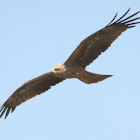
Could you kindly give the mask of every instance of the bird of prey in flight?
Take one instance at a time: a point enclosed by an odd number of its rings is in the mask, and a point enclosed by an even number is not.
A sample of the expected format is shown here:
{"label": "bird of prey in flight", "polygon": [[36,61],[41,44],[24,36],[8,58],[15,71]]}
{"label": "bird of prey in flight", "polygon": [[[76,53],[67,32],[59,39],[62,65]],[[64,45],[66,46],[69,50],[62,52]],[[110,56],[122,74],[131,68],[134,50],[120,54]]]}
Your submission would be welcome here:
{"label": "bird of prey in flight", "polygon": [[127,17],[125,17],[131,9],[127,9],[129,10],[122,16],[118,19],[116,20],[115,21],[117,14],[115,16],[107,26],[91,35],[82,41],[79,45],[66,61],[63,63],[61,63],[54,67],[51,72],[42,75],[38,77],[26,82],[14,92],[2,106],[1,105],[0,112],[0,118],[2,117],[5,112],[5,118],[7,117],[10,111],[13,112],[17,106],[26,101],[48,90],[53,86],[67,79],[72,78],[76,78],[87,84],[96,83],[112,76],[113,75],[102,75],[89,72],[85,70],[86,66],[93,62],[102,52],[106,51],[113,42],[114,41],[122,34],[122,32],[126,31],[127,29],[135,27],[136,24],[140,23],[140,22],[135,22],[140,19],[140,17],[134,18],[140,11],[139,11],[132,15]]}

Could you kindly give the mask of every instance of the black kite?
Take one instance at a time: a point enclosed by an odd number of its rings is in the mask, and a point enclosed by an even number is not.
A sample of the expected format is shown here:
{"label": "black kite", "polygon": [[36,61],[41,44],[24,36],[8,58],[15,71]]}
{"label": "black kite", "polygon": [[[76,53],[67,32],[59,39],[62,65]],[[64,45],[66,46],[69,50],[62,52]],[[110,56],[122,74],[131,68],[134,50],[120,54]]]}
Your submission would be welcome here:
{"label": "black kite", "polygon": [[140,19],[140,17],[131,19],[133,17],[139,13],[140,11],[124,19],[125,15],[126,16],[130,9],[124,14],[124,15],[114,22],[115,18],[116,18],[117,14],[115,16],[109,24],[104,28],[91,35],[81,42],[74,52],[71,55],[66,61],[66,62],[60,64],[56,66],[52,69],[52,72],[47,73],[29,81],[25,83],[15,91],[1,107],[0,112],[1,112],[0,117],[2,117],[5,111],[6,113],[5,118],[7,117],[10,111],[13,112],[17,106],[26,101],[48,90],[53,86],[66,79],[71,78],[77,78],[82,81],[88,84],[95,83],[104,80],[109,77],[111,77],[111,75],[103,75],[87,72],[85,69],[86,66],[93,62],[100,54],[108,49],[108,48],[112,43],[114,41],[125,31],[129,28],[135,27],[136,24],[140,23],[140,22],[132,22]]}

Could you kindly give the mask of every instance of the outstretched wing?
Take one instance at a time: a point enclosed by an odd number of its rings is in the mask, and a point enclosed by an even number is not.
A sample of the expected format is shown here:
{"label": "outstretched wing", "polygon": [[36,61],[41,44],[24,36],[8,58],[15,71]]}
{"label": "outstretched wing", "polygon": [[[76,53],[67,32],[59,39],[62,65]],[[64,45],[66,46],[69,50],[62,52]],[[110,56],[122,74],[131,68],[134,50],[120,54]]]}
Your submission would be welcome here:
{"label": "outstretched wing", "polygon": [[111,22],[104,28],[91,35],[81,42],[74,52],[71,55],[65,63],[66,64],[74,65],[78,65],[84,67],[84,68],[88,65],[94,60],[111,45],[111,43],[117,39],[121,34],[123,32],[129,28],[135,27],[135,23],[136,24],[140,23],[140,22],[132,22],[140,19],[140,17],[132,19],[131,18],[138,14],[140,11],[124,19],[123,19],[129,11],[130,9],[124,14],[124,15],[114,22],[113,22],[115,19],[117,15],[117,13]]}
{"label": "outstretched wing", "polygon": [[11,109],[11,112],[13,112],[17,106],[26,101],[36,96],[37,95],[39,95],[44,92],[48,90],[53,86],[59,83],[60,81],[61,83],[64,79],[59,78],[55,76],[52,72],[48,73],[47,73],[31,80],[25,83],[14,92],[2,106],[0,110],[1,114],[0,113],[0,118],[2,117],[5,112],[6,112],[5,118],[7,117]]}

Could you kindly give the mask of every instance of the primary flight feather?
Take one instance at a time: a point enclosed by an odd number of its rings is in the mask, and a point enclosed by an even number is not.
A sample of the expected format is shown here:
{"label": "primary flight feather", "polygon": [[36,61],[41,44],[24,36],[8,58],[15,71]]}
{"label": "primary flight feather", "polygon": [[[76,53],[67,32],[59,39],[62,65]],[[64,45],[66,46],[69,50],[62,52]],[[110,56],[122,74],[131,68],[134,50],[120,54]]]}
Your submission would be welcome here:
{"label": "primary flight feather", "polygon": [[48,90],[53,86],[61,82],[66,79],[71,78],[77,78],[85,83],[89,84],[94,83],[105,80],[107,78],[113,76],[111,75],[103,75],[87,72],[85,69],[85,67],[94,61],[102,52],[106,51],[111,44],[120,36],[122,32],[126,31],[129,28],[135,27],[136,24],[140,23],[140,22],[135,22],[135,21],[140,19],[140,17],[134,18],[133,17],[137,15],[140,11],[126,18],[124,18],[130,10],[129,8],[128,11],[121,17],[118,20],[114,21],[116,19],[117,15],[117,13],[115,16],[109,24],[104,28],[91,35],[81,42],[74,52],[71,55],[66,61],[66,62],[59,64],[53,68],[51,72],[45,74],[31,80],[25,83],[15,91],[1,107],[0,112],[0,118],[2,117],[5,112],[6,112],[5,117],[5,119],[8,115],[10,111],[13,112],[17,106],[26,101]]}

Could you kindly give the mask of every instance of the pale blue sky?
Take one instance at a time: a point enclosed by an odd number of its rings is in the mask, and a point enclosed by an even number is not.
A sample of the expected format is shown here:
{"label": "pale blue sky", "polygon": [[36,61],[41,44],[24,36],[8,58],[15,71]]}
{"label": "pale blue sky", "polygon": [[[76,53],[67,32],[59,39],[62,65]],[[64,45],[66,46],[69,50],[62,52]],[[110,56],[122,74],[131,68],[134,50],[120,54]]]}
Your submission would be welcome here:
{"label": "pale blue sky", "polygon": [[[32,99],[21,105],[4,121],[3,117],[0,121],[0,140],[15,140],[13,139],[26,140],[140,140],[140,51],[140,25],[136,25],[138,26],[127,31],[113,43],[111,47],[87,68],[91,72],[102,74],[112,74],[114,76],[102,82],[95,84],[87,85],[76,79],[64,81],[45,93]],[[108,0],[104,1],[98,0],[50,0],[52,1],[44,0],[0,0],[0,46],[1,50],[0,57],[0,76],[1,80],[0,97],[0,105],[20,86],[26,81],[50,71],[52,67],[61,62],[65,61],[81,41],[88,36],[107,25],[118,11],[120,17],[123,14],[131,7],[130,15],[140,10],[140,0]]]}

